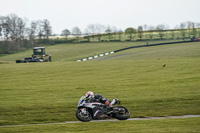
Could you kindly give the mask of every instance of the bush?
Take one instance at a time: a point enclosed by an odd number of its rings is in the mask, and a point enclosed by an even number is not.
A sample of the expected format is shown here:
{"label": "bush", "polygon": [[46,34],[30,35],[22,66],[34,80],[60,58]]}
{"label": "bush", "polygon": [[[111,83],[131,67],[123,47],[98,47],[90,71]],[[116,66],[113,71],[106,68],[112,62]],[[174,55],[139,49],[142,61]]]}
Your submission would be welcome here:
{"label": "bush", "polygon": [[91,41],[80,41],[80,43],[89,43]]}
{"label": "bush", "polygon": [[110,40],[110,42],[120,42],[122,40]]}
{"label": "bush", "polygon": [[131,40],[130,39],[126,39],[125,42],[131,42]]}

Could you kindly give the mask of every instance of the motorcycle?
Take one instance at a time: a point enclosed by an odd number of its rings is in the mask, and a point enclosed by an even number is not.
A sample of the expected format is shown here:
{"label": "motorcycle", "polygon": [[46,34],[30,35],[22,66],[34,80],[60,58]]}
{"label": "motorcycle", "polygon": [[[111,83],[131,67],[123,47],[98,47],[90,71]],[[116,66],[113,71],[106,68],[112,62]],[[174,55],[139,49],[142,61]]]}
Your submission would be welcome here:
{"label": "motorcycle", "polygon": [[114,106],[116,104],[120,104],[120,101],[117,99],[112,99],[114,100],[110,103],[113,105],[113,107],[109,107],[102,103],[98,102],[86,102],[85,97],[86,96],[82,96],[79,101],[77,107],[76,115],[77,119],[83,122],[88,122],[92,120],[98,119],[115,118],[121,120],[125,120],[129,118],[130,114],[130,112],[126,107],[122,106]]}

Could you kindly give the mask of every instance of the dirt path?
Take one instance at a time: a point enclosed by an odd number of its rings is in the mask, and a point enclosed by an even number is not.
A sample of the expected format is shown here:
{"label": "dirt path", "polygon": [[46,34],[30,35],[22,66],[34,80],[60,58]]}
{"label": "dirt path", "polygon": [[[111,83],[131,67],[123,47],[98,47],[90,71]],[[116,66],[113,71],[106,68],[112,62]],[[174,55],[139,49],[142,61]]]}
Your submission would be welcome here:
{"label": "dirt path", "polygon": [[[147,120],[162,119],[170,119],[185,118],[189,118],[200,117],[200,115],[186,115],[182,116],[172,116],[160,117],[156,117],[140,118],[130,118],[127,120]],[[11,127],[26,126],[30,126],[43,125],[47,125],[60,124],[64,124],[77,123],[81,123],[81,121],[66,121],[68,122],[53,123],[48,123],[34,124],[30,124],[14,125],[10,125],[0,126],[0,128],[3,127]],[[116,119],[107,119],[105,120],[93,120],[90,122],[98,122],[113,121],[120,121]]]}

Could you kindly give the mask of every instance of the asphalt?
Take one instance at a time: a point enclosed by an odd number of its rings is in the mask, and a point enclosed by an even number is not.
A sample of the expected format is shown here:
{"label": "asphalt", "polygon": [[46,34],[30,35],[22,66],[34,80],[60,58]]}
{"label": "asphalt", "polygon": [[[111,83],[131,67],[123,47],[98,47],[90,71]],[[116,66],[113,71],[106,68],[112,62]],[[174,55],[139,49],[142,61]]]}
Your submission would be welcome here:
{"label": "asphalt", "polygon": [[[181,116],[173,116],[159,117],[155,117],[139,118],[131,118],[127,119],[127,121],[138,120],[148,120],[163,119],[171,119],[186,118],[191,118],[200,117],[200,115],[185,115]],[[81,123],[81,121],[65,121],[67,122],[53,123],[48,123],[34,124],[30,124],[14,125],[8,125],[0,126],[0,128],[3,127],[16,127],[27,126],[31,126],[44,125],[48,125],[63,124],[77,123]],[[113,119],[107,119],[103,120],[93,120],[89,122],[103,122],[112,121],[112,122],[116,121],[120,121],[121,120]]]}

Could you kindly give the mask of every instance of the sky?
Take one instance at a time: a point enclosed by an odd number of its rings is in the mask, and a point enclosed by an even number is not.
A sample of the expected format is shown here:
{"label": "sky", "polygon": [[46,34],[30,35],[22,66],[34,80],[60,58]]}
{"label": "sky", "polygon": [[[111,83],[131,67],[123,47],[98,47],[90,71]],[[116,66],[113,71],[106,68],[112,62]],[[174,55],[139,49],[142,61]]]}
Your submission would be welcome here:
{"label": "sky", "polygon": [[200,0],[0,0],[1,7],[0,10],[0,16],[6,16],[12,13],[16,14],[19,17],[24,19],[26,18],[29,22],[34,21],[48,19],[52,27],[53,33],[57,34],[61,34],[62,30],[67,29],[71,31],[73,27],[79,27],[83,33],[89,24],[101,24],[107,26],[115,26],[119,29],[125,30],[126,28],[131,27],[136,28],[141,25],[151,25],[155,26],[159,24],[167,24],[171,29],[183,22],[187,21],[198,22],[200,23]]}

